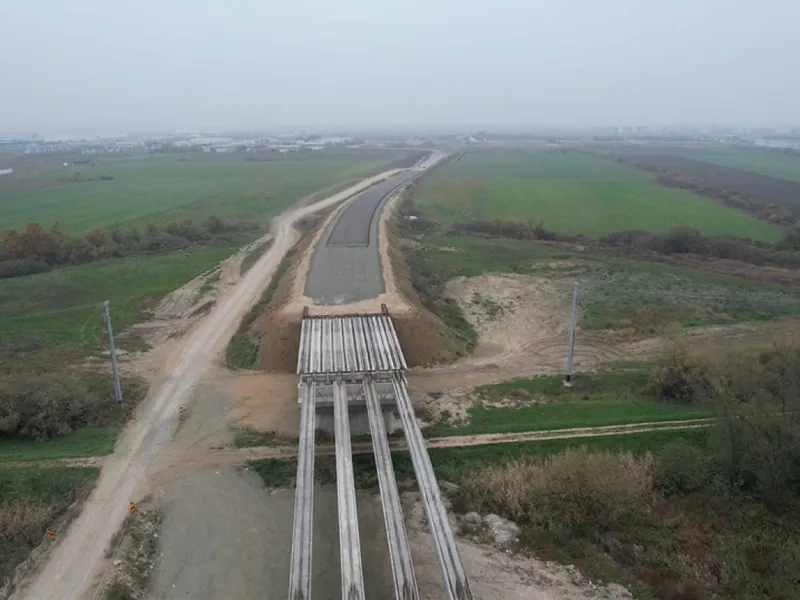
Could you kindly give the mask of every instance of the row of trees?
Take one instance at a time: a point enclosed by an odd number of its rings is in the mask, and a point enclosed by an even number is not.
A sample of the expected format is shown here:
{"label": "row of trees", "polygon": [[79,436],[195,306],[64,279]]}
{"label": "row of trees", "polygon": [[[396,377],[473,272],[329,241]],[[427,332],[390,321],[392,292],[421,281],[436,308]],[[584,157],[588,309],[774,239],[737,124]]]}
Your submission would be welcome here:
{"label": "row of trees", "polygon": [[761,220],[779,224],[797,224],[797,218],[785,207],[772,203],[768,203],[746,197],[731,191],[713,186],[698,177],[685,175],[672,172],[663,172],[656,177],[656,182],[667,187],[684,189],[700,195],[718,200],[727,206],[741,210],[750,214]]}
{"label": "row of trees", "polygon": [[242,225],[230,224],[215,216],[211,216],[203,222],[198,224],[191,220],[174,221],[161,225],[152,222],[141,228],[132,224],[93,228],[83,235],[72,234],[63,224],[57,222],[47,229],[38,223],[29,223],[23,231],[10,230],[0,236],[0,278],[26,275],[46,271],[55,267],[80,264],[113,257],[120,257],[138,253],[153,253],[181,249],[242,229]]}
{"label": "row of trees", "polygon": [[[663,233],[634,230],[619,231],[597,239],[586,236],[569,236],[555,233],[544,228],[543,223],[507,221],[496,220],[492,221],[478,220],[454,223],[447,231],[448,235],[477,236],[523,240],[558,241],[618,248],[633,254],[647,252],[667,255],[678,254],[695,254],[700,256],[736,260],[756,265],[770,264],[787,268],[800,268],[800,226],[787,230],[781,240],[775,245],[743,239],[722,236],[710,237],[691,227],[676,227]],[[421,217],[404,224],[403,229],[406,234],[419,234],[438,229],[437,222]]]}

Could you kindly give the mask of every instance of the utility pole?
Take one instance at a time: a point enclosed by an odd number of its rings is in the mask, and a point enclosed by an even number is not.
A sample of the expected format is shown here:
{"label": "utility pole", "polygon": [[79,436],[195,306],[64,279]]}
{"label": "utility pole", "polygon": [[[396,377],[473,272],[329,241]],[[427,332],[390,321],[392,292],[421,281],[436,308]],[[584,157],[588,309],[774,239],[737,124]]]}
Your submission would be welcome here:
{"label": "utility pole", "polygon": [[114,338],[109,309],[109,301],[104,301],[104,317],[109,339],[109,347],[112,363],[114,379],[115,399],[118,404],[122,402],[122,393],[115,346]]}
{"label": "utility pole", "polygon": [[572,384],[573,370],[573,363],[575,336],[575,332],[578,308],[578,284],[576,280],[573,285],[572,306],[570,321],[569,340],[568,357],[565,381],[565,385],[569,386]]}

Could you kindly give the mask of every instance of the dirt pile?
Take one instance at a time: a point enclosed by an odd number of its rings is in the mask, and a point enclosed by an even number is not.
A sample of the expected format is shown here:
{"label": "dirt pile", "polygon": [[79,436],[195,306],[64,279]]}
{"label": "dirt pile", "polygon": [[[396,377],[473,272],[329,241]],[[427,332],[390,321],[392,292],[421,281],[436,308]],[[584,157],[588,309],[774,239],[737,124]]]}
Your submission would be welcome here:
{"label": "dirt pile", "polygon": [[[450,392],[526,376],[562,373],[566,364],[571,291],[571,278],[541,277],[522,275],[483,275],[475,278],[457,278],[448,283],[446,293],[458,303],[466,318],[478,333],[478,343],[473,353],[451,364],[412,372],[409,380],[417,392]],[[579,328],[575,351],[575,370],[591,370],[604,362],[640,358],[643,350],[652,351],[656,343],[647,340],[632,342],[614,332],[602,331],[583,332]]]}
{"label": "dirt pile", "polygon": [[[295,373],[299,348],[302,311],[290,311],[286,308],[291,304],[297,285],[298,278],[305,276],[301,271],[304,256],[313,250],[313,244],[317,231],[313,230],[301,239],[285,260],[292,263],[273,290],[268,289],[266,294],[272,294],[265,304],[258,308],[259,313],[250,328],[250,332],[258,341],[259,347],[255,365],[256,369],[272,372],[287,373]],[[324,225],[318,224],[316,229]]]}
{"label": "dirt pile", "polygon": [[400,344],[409,367],[429,366],[441,361],[446,355],[446,344],[440,328],[440,324],[434,315],[420,306],[413,312],[396,317],[393,320]]}

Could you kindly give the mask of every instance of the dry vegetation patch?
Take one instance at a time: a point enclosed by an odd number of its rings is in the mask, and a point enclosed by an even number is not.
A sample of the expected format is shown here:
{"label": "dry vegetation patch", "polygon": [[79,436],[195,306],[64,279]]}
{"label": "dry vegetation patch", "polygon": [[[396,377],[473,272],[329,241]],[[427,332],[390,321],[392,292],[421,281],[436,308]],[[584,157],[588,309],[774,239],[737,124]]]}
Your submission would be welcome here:
{"label": "dry vegetation patch", "polygon": [[505,515],[519,522],[543,524],[556,520],[575,530],[612,529],[646,514],[648,502],[653,489],[652,458],[648,455],[638,457],[628,453],[590,452],[585,449],[577,449],[547,458],[540,462],[519,461],[485,470],[480,477],[466,482],[464,486],[464,499],[484,512],[494,512]]}
{"label": "dry vegetation patch", "polygon": [[139,600],[146,597],[157,562],[158,557],[160,525],[163,519],[162,511],[147,501],[136,504],[136,513],[128,516],[121,529],[113,539],[106,555],[111,562],[110,567],[98,585],[94,597],[100,597],[106,600]]}

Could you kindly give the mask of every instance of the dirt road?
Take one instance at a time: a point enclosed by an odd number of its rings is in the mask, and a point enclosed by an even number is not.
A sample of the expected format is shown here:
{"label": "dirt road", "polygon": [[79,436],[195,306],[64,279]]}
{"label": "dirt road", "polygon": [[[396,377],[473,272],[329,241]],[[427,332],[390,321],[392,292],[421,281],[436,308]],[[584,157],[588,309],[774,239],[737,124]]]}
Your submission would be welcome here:
{"label": "dirt road", "polygon": [[289,211],[273,221],[274,244],[246,274],[239,283],[220,297],[214,309],[184,339],[164,366],[161,380],[152,386],[147,398],[121,437],[114,454],[107,459],[96,487],[79,516],[53,551],[33,582],[22,586],[13,597],[35,600],[68,600],[81,598],[91,586],[108,544],[127,514],[129,501],[137,499],[145,488],[151,463],[167,446],[178,425],[177,415],[181,406],[189,401],[192,390],[212,361],[220,355],[238,326],[240,319],[259,298],[286,253],[299,238],[293,224],[308,215],[343,201],[358,192],[394,174],[396,170],[377,175],[313,205]]}

